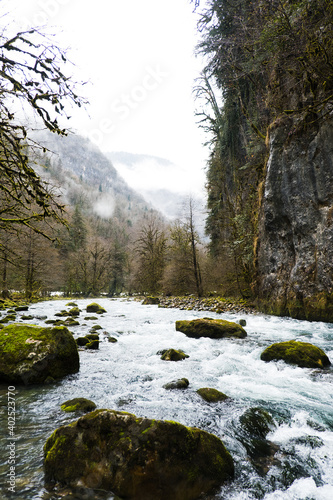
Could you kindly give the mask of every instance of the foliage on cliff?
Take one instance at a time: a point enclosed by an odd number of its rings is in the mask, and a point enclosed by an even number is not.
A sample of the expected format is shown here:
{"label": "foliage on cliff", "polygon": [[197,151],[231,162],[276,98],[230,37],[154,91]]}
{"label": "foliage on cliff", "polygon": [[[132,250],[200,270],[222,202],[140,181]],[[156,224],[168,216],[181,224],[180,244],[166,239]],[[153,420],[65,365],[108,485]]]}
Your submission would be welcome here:
{"label": "foliage on cliff", "polygon": [[211,238],[211,254],[225,262],[228,258],[233,268],[232,279],[237,281],[239,290],[244,294],[255,281],[255,270],[253,250],[257,234],[257,224],[260,190],[267,155],[265,139],[270,126],[276,125],[283,116],[293,116],[297,125],[290,132],[290,137],[308,127],[314,127],[330,113],[333,100],[333,2],[326,0],[252,0],[209,0],[201,14],[199,25],[202,37],[198,50],[206,56],[207,64],[196,90],[203,106],[200,115],[202,125],[210,134],[211,152],[207,172],[208,206],[207,232]]}

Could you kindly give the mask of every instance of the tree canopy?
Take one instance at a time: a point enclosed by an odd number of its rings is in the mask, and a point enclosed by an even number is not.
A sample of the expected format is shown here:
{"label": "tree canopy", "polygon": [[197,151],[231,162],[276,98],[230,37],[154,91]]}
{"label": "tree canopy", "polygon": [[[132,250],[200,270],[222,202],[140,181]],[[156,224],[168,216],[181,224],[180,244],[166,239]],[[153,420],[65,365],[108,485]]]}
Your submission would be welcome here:
{"label": "tree canopy", "polygon": [[74,81],[63,73],[63,68],[68,62],[64,52],[52,43],[50,39],[38,30],[33,28],[8,38],[4,30],[0,35],[0,174],[1,178],[0,191],[0,229],[9,230],[17,230],[22,224],[40,233],[37,222],[50,218],[63,221],[63,206],[56,195],[34,170],[30,151],[39,146],[29,137],[28,128],[23,122],[23,115],[27,114],[30,120],[34,120],[45,128],[56,134],[66,135],[67,131],[58,122],[59,117],[69,118],[65,106],[73,105],[81,107],[85,101],[77,94]]}

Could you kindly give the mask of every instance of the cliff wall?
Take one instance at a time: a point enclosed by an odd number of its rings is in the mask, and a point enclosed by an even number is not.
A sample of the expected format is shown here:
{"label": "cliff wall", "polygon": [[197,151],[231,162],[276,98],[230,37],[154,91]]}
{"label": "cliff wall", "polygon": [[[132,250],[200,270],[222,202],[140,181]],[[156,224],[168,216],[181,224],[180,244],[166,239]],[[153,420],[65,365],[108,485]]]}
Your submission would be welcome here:
{"label": "cliff wall", "polygon": [[267,313],[290,316],[294,318],[333,322],[333,120],[327,120],[316,126],[312,124],[298,131],[296,119],[286,118],[272,126],[269,135],[269,157],[266,168],[266,174],[261,205],[257,251],[258,291],[260,309]]}

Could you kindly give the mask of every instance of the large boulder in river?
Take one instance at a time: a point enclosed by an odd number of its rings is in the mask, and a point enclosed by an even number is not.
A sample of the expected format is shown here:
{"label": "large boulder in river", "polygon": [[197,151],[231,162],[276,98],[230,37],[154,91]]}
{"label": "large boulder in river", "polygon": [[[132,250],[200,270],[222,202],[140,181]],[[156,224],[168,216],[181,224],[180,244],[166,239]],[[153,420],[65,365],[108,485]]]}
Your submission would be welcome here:
{"label": "large boulder in river", "polygon": [[0,382],[6,382],[16,384],[38,384],[51,381],[79,371],[79,357],[76,343],[72,335],[66,327],[42,327],[34,325],[17,324],[13,324],[3,328],[0,332]]}
{"label": "large boulder in river", "polygon": [[266,348],[261,355],[261,360],[268,362],[274,360],[282,360],[289,364],[294,364],[300,367],[315,368],[324,368],[330,366],[331,362],[323,350],[309,343],[301,342],[292,340],[286,342],[276,343]]}
{"label": "large boulder in river", "polygon": [[219,438],[200,429],[187,427],[175,422],[138,418],[132,414],[103,409],[87,414],[69,425],[58,428],[47,441],[44,447],[44,463],[45,477],[47,485],[67,486],[74,488],[80,485],[87,488],[109,491],[129,500],[194,500],[217,489],[234,475],[234,467],[232,458]]}
{"label": "large boulder in river", "polygon": [[208,337],[216,339],[220,338],[229,337],[245,338],[248,335],[241,325],[236,323],[220,319],[203,318],[203,319],[188,320],[176,321],[176,330],[180,331],[189,337],[197,338],[204,337]]}
{"label": "large boulder in river", "polygon": [[92,313],[102,314],[107,312],[103,307],[96,303],[92,303],[88,305],[87,304],[86,310],[87,312]]}

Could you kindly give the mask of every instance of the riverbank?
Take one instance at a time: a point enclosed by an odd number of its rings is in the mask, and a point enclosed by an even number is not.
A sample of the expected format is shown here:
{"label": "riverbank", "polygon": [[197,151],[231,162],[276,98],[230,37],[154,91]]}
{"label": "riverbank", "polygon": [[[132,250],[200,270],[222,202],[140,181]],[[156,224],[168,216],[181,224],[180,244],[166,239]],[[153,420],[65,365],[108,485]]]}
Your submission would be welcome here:
{"label": "riverbank", "polygon": [[182,310],[211,311],[217,313],[225,313],[250,314],[259,313],[254,304],[244,300],[236,300],[218,297],[207,297],[199,298],[195,296],[169,297],[161,296],[159,299],[159,307],[170,308],[177,308]]}

